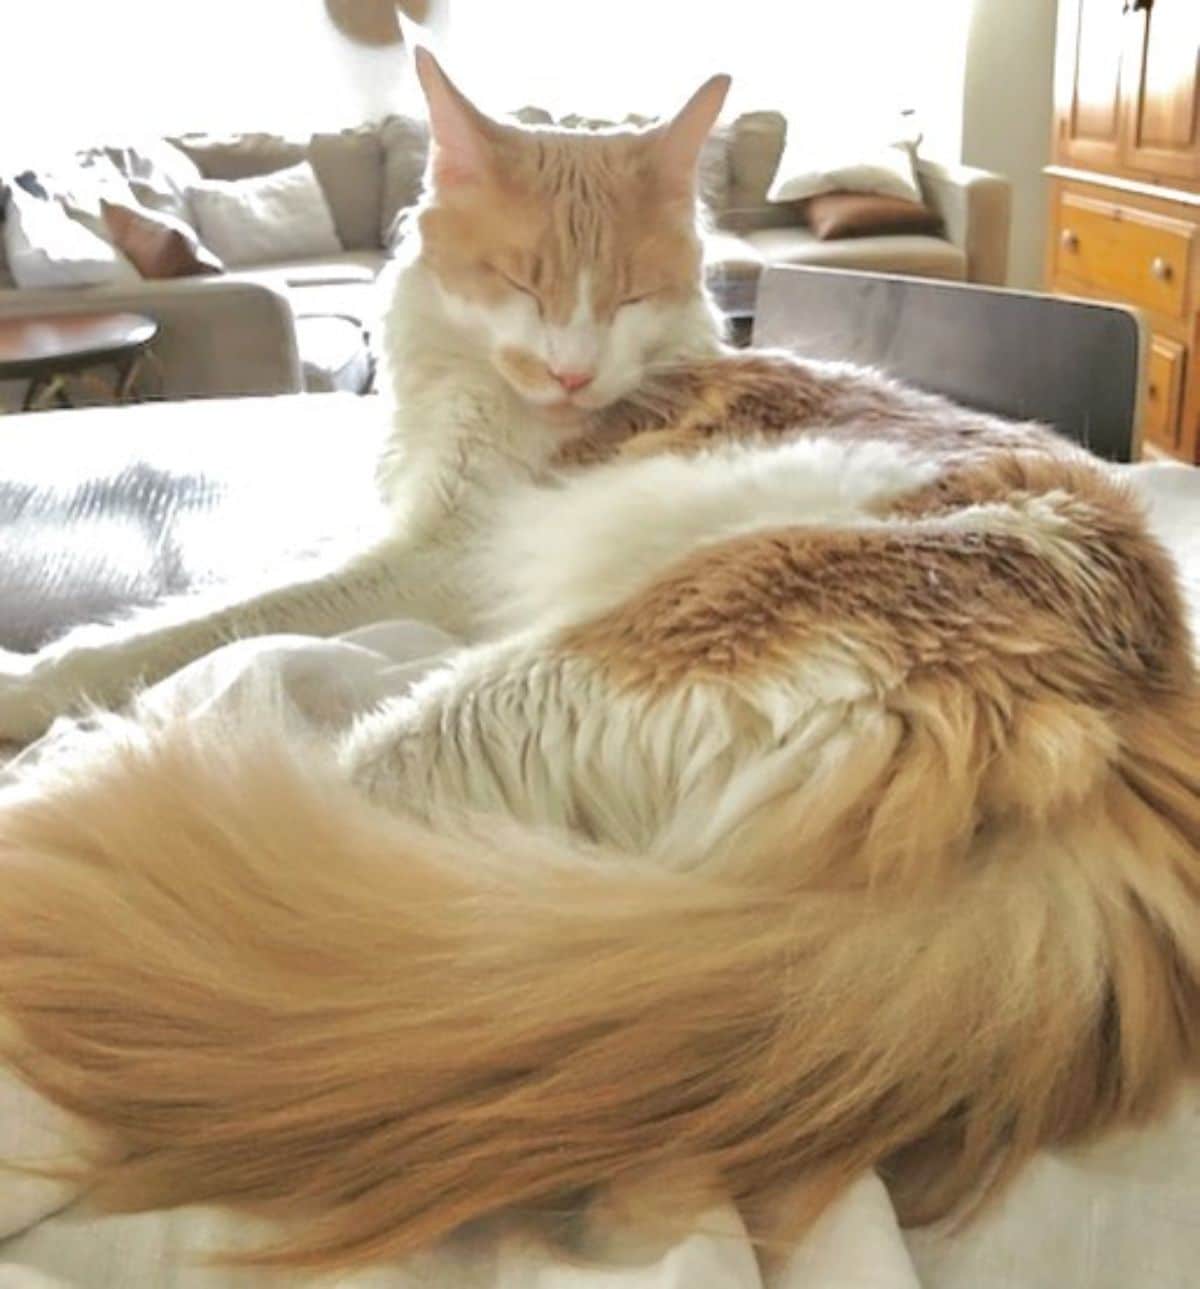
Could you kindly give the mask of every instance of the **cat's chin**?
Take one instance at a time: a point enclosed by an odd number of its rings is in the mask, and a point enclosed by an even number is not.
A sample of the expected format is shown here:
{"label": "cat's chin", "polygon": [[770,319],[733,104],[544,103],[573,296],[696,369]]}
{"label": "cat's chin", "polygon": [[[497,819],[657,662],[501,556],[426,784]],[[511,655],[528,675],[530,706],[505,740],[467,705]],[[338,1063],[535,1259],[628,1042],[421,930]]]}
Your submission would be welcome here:
{"label": "cat's chin", "polygon": [[564,400],[552,403],[532,404],[543,420],[552,425],[570,428],[577,425],[592,414],[592,410],[571,401]]}
{"label": "cat's chin", "polygon": [[544,394],[515,389],[533,415],[549,425],[569,427],[575,426],[596,412],[596,407],[585,405],[584,401],[578,398],[548,397]]}

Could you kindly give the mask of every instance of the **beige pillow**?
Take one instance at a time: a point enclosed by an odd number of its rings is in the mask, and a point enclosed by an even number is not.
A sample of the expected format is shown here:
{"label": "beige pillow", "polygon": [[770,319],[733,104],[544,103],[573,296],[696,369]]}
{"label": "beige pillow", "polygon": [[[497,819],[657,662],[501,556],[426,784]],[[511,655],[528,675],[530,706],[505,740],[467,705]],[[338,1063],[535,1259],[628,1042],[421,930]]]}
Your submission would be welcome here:
{"label": "beige pillow", "polygon": [[915,168],[916,141],[898,137],[874,136],[867,131],[844,136],[793,126],[788,131],[786,146],[767,194],[767,201],[777,204],[800,201],[828,192],[848,192],[871,193],[917,202],[922,199]]}
{"label": "beige pillow", "polygon": [[305,161],[286,169],[237,181],[205,180],[189,189],[189,198],[196,227],[202,240],[226,265],[239,266],[340,254],[342,249],[328,204],[310,163]]}

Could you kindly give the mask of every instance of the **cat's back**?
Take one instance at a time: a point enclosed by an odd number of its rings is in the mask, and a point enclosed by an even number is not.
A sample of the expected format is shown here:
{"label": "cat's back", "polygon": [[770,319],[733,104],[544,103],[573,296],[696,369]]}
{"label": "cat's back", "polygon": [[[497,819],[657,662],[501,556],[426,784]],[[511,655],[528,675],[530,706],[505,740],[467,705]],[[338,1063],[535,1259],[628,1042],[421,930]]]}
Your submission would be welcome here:
{"label": "cat's back", "polygon": [[[642,399],[561,452],[554,482],[515,493],[483,558],[497,603],[496,626],[506,630],[535,623],[552,632],[607,618],[633,639],[649,634],[694,642],[706,633],[674,619],[682,602],[730,637],[760,634],[763,623],[816,613],[853,617],[873,603],[907,619],[944,623],[943,641],[979,636],[968,616],[952,631],[960,603],[1015,624],[1026,613],[1046,614],[1049,634],[1063,629],[1079,640],[1097,636],[1088,621],[1098,608],[1141,638],[1155,635],[1155,620],[1176,617],[1174,575],[1129,489],[1104,465],[1045,427],[1005,422],[853,367],[808,363],[784,354],[747,352],[689,363],[659,377]],[[681,673],[695,666],[691,643]]]}
{"label": "cat's back", "polygon": [[690,455],[738,443],[750,451],[800,437],[827,436],[844,443],[881,442],[900,444],[909,452],[949,462],[1014,450],[1038,451],[1060,456],[1071,451],[1070,444],[1041,425],[1010,421],[970,409],[889,378],[883,372],[846,363],[815,362],[776,350],[730,350],[716,356],[679,362],[653,374],[635,396],[614,408],[559,450],[557,463],[567,467],[666,454]]}

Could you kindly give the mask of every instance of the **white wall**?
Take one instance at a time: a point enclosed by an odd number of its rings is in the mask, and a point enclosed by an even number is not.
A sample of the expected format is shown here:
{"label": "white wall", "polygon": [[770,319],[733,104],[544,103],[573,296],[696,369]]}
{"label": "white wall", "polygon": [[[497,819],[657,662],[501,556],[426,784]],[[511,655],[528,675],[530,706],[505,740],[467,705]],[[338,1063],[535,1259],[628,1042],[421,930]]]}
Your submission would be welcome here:
{"label": "white wall", "polygon": [[966,42],[963,83],[962,160],[1006,174],[1014,185],[1009,286],[1038,289],[1042,286],[1047,214],[1045,184],[1040,170],[1048,163],[1052,129],[1052,86],[1056,0],[975,0]]}
{"label": "white wall", "polygon": [[[0,156],[28,157],[45,140],[76,142],[127,134],[234,128],[298,129],[353,123],[384,114],[412,99],[412,79],[404,47],[369,48],[351,43],[330,23],[321,0],[204,0],[186,4],[179,0],[0,0]],[[434,36],[444,22],[445,0],[432,5]]]}
{"label": "white wall", "polygon": [[913,107],[926,131],[943,130],[954,113],[943,110],[955,97],[954,80],[944,74],[947,66],[961,66],[968,0],[657,0],[452,0],[444,50],[452,73],[483,107],[502,112],[527,104],[600,116],[624,115],[628,111],[659,112],[677,105],[706,77],[721,70],[733,74],[732,111],[768,106],[783,108],[818,131],[856,116],[892,120],[899,109]]}

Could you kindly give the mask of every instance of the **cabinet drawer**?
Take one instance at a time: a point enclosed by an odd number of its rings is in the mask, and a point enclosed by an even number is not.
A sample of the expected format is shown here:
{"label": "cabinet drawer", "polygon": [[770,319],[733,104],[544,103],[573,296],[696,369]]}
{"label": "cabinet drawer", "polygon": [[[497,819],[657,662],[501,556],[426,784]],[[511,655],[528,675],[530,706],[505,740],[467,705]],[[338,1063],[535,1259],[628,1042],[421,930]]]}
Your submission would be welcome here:
{"label": "cabinet drawer", "polygon": [[1186,355],[1184,346],[1170,339],[1155,335],[1151,340],[1147,357],[1147,382],[1144,406],[1143,429],[1146,439],[1155,445],[1170,450],[1178,448]]}
{"label": "cabinet drawer", "polygon": [[1114,203],[1066,191],[1059,196],[1056,213],[1056,266],[1058,274],[1112,293],[1122,300],[1182,319],[1186,313],[1192,242],[1196,235],[1196,226],[1121,203]]}

